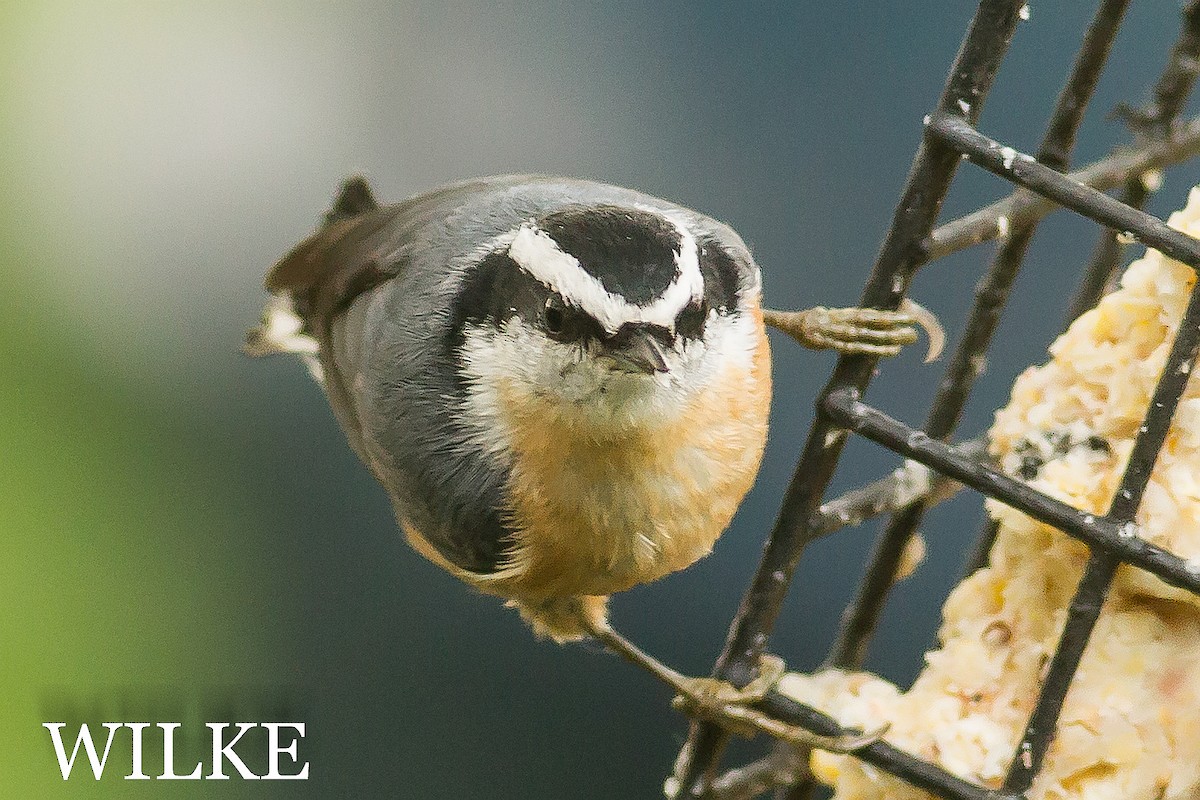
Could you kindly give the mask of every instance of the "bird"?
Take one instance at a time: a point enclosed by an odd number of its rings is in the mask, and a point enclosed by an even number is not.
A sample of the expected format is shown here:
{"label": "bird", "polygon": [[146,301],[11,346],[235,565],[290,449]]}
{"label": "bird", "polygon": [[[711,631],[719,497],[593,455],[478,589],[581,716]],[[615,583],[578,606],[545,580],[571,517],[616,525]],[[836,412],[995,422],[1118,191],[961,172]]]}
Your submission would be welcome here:
{"label": "bird", "polygon": [[756,478],[767,437],[771,376],[767,323],[811,347],[877,356],[893,355],[918,337],[913,323],[932,329],[919,305],[890,310],[820,307],[785,313],[762,308],[760,268],[734,229],[704,214],[635,190],[588,180],[534,175],[505,175],[451,183],[391,205],[380,205],[362,175],[346,180],[318,230],[285,255],[266,276],[269,298],[262,323],[247,336],[246,351],[254,356],[283,352],[301,355],[320,384],[352,448],[387,492],[400,528],[415,551],[469,585],[516,608],[536,634],[561,642],[595,638],[671,685],[680,695],[713,710],[749,696],[707,679],[683,677],[626,641],[608,622],[607,597],[685,568],[709,553]]}

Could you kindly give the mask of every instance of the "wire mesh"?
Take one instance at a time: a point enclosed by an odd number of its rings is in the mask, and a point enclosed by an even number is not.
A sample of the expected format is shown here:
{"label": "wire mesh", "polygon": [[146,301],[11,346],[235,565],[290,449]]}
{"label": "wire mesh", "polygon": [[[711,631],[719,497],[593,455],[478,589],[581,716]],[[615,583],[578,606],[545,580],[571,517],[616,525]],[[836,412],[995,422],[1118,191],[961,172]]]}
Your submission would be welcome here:
{"label": "wire mesh", "polygon": [[[712,674],[740,686],[752,681],[797,565],[808,542],[878,514],[892,515],[876,542],[861,583],[826,662],[828,666],[858,667],[895,579],[901,555],[927,509],[966,485],[1086,543],[1091,551],[1055,651],[1000,791],[971,783],[880,740],[853,755],[923,790],[958,800],[1023,796],[1040,770],[1067,693],[1118,566],[1128,564],[1152,573],[1170,584],[1200,595],[1200,574],[1183,559],[1138,537],[1133,519],[1200,348],[1200,281],[1194,289],[1108,514],[1093,515],[1045,495],[987,463],[983,439],[949,445],[1040,218],[1063,206],[1104,226],[1069,313],[1069,321],[1096,302],[1110,283],[1129,237],[1200,270],[1200,243],[1141,210],[1150,192],[1139,176],[1200,151],[1200,121],[1177,122],[1200,68],[1200,0],[1185,6],[1181,33],[1146,108],[1120,111],[1136,134],[1135,146],[1067,175],[1074,139],[1130,0],[1103,0],[1092,19],[1036,154],[1028,156],[977,131],[978,116],[1022,14],[1023,0],[983,0],[978,6],[934,112],[929,116],[891,226],[859,302],[861,306],[896,309],[918,267],[979,242],[1004,238],[979,285],[963,338],[952,356],[922,429],[911,428],[862,401],[876,363],[868,356],[842,356],[817,401],[816,415],[757,572],[743,599]],[[695,721],[675,767],[676,797],[753,797],[775,787],[792,800],[809,796],[812,787],[781,766],[776,754],[722,776],[716,772],[728,736],[711,722]],[[915,462],[875,482],[822,504],[850,431],[870,439]],[[934,224],[958,165],[964,158],[1020,187],[1011,197],[934,229]],[[822,736],[847,733],[831,717],[773,691],[760,704],[761,711]],[[969,566],[978,567],[989,551],[995,528],[983,531]],[[1104,193],[1119,188],[1119,200]]]}

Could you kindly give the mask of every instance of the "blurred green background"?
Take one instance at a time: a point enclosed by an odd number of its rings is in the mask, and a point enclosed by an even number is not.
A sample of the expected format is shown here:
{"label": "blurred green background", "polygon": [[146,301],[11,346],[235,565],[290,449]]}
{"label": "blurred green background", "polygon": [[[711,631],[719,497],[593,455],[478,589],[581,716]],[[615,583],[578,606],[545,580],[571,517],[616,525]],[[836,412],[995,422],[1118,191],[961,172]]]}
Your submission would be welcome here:
{"label": "blurred green background", "polygon": [[[602,178],[671,198],[733,223],[756,250],[774,307],[852,304],[882,236],[926,113],[936,96],[974,3],[461,2],[457,3],[6,3],[0,6],[0,170],[3,192],[0,311],[0,797],[654,798],[686,729],[659,686],[594,648],[541,644],[499,602],[473,594],[406,549],[383,495],[346,447],[319,391],[291,359],[248,360],[238,352],[243,332],[259,316],[262,273],[313,227],[343,176],[363,170],[388,200],[455,178],[524,170]],[[632,637],[686,672],[707,672],[753,567],[832,359],[777,341],[773,434],[759,483],[713,556],[685,573],[616,599],[613,620]],[[98,785],[81,762],[71,782],[61,781],[42,721],[137,720],[149,721],[298,720],[309,726],[301,751],[313,774],[307,783],[126,782],[127,748]],[[1088,224],[1062,216],[1045,224],[963,431],[983,430],[1018,370],[1043,358],[1094,232]],[[1022,27],[981,123],[986,132],[1032,150],[1090,11],[1086,3],[1039,3]],[[914,675],[981,515],[977,498],[965,495],[929,518],[927,564],[897,590],[869,665],[900,682]],[[805,557],[773,647],[798,669],[817,665],[852,590],[874,526],[815,545]],[[1099,157],[1125,133],[1103,115],[1119,101],[1143,100],[1177,30],[1176,2],[1135,3],[1080,141],[1079,162]],[[989,252],[985,247],[928,268],[913,290],[955,333]],[[901,418],[918,423],[940,372],[912,352],[883,367],[871,397]],[[1006,192],[1000,181],[967,169],[946,206],[950,215]],[[837,487],[872,478],[894,463],[882,450],[853,443]],[[1152,210],[1166,214],[1200,176],[1194,164],[1172,171]],[[181,742],[180,766],[207,746],[195,737]]]}

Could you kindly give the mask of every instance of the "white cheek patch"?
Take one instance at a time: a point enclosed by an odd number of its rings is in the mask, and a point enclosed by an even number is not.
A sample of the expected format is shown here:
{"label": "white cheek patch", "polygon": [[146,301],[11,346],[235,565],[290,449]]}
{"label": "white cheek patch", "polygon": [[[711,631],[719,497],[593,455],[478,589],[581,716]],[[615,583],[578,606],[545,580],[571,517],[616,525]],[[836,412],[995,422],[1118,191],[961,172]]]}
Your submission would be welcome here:
{"label": "white cheek patch", "polygon": [[680,221],[667,217],[680,235],[680,250],[675,254],[676,276],[664,291],[647,306],[636,305],[606,290],[601,282],[583,268],[575,257],[563,251],[551,237],[531,222],[521,225],[509,244],[508,255],[526,272],[596,319],[608,332],[614,333],[627,323],[652,323],[673,331],[676,317],[693,299],[703,298],[704,286],[698,260],[698,248],[694,238]]}
{"label": "white cheek patch", "polygon": [[711,309],[706,325],[703,339],[682,343],[682,349],[667,354],[668,370],[665,375],[681,405],[701,391],[728,377],[722,374],[731,369],[744,372],[752,370],[760,341],[760,335],[755,321],[749,314],[723,314]]}
{"label": "white cheek patch", "polygon": [[501,393],[506,385],[532,394],[563,381],[553,381],[552,375],[561,373],[570,363],[569,354],[561,351],[565,346],[522,326],[515,320],[509,320],[498,330],[487,325],[468,325],[464,332],[464,342],[460,352],[462,372],[467,384],[464,421],[469,424],[475,443],[496,461],[503,464],[511,453],[511,423],[502,408]]}
{"label": "white cheek patch", "polygon": [[[643,375],[615,372],[576,345],[556,342],[512,318],[498,330],[484,324],[467,327],[460,355],[467,386],[464,417],[472,431],[472,441],[498,463],[505,464],[512,453],[512,410],[502,408],[501,393],[506,386],[517,394],[546,400],[556,411],[555,423],[576,425],[601,439],[638,427],[675,423],[699,393],[728,378],[728,369],[743,373],[752,369],[760,338],[754,318],[745,314],[722,315],[711,311],[703,341],[682,342],[663,355],[669,368],[665,373]],[[531,407],[529,414],[541,413]]]}

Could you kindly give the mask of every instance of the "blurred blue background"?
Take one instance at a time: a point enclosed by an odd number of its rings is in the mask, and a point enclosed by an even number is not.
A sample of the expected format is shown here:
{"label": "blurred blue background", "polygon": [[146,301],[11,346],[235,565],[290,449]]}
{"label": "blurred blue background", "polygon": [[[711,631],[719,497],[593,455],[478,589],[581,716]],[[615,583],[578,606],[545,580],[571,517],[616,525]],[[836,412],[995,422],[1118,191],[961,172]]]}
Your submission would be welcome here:
{"label": "blurred blue background", "polygon": [[[776,308],[854,304],[888,221],[921,130],[975,5],[971,3],[468,2],[454,3],[7,3],[0,10],[0,160],[3,195],[0,311],[0,686],[0,796],[11,797],[627,798],[656,796],[686,729],[662,687],[596,648],[539,643],[500,602],[474,594],[406,548],[383,494],[345,445],[320,391],[292,359],[249,360],[238,352],[244,330],[258,319],[263,272],[314,226],[344,176],[361,170],[388,201],[458,178],[516,171],[561,173],[621,183],[692,206],[735,225],[764,267],[767,300]],[[833,359],[776,339],[772,436],[759,482],[713,556],[684,573],[616,598],[613,621],[631,637],[685,672],[707,673],[753,568]],[[59,778],[42,721],[133,719],[295,719],[307,723],[308,783],[169,783]],[[1042,360],[1095,235],[1092,225],[1060,214],[1044,224],[962,431],[983,431],[1020,369]],[[1091,3],[1034,3],[981,120],[984,131],[1028,152],[1035,146],[1090,12]],[[928,518],[929,558],[894,594],[868,666],[901,683],[915,674],[982,514],[977,496],[963,495]],[[772,648],[800,670],[818,665],[857,579],[874,524],[816,544],[803,560]],[[1134,3],[1082,133],[1076,163],[1097,159],[1126,134],[1104,115],[1120,101],[1143,101],[1178,29],[1176,2]],[[985,246],[928,267],[912,290],[956,335],[991,249]],[[919,424],[941,370],[912,352],[884,365],[869,397],[899,418]],[[946,218],[1007,193],[1001,181],[966,167],[947,202]],[[834,489],[874,478],[896,462],[876,446],[852,442]],[[1192,164],[1172,171],[1151,210],[1164,215],[1200,176]]]}

